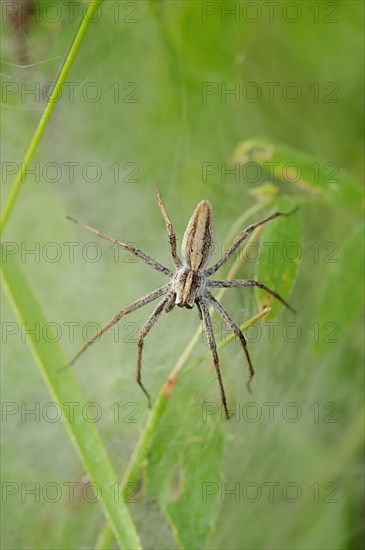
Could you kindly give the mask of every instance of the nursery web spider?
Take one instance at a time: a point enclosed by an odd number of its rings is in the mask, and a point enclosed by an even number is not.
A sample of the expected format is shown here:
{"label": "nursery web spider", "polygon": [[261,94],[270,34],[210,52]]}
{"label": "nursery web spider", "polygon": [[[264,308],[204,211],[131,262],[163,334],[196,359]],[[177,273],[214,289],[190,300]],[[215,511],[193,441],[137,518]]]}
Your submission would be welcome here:
{"label": "nursery web spider", "polygon": [[67,216],[68,219],[90,232],[127,250],[158,271],[168,276],[170,280],[167,284],[151,292],[122,309],[90,339],[66,366],[71,366],[85,350],[105,332],[119,321],[122,317],[163,296],[140,331],[138,338],[137,367],[136,380],[151,403],[150,395],[141,381],[141,363],[144,340],[162,313],[170,312],[175,305],[190,309],[196,305],[205,331],[219,385],[220,395],[227,419],[229,418],[227,403],[219,365],[219,361],[208,304],[212,305],[227,325],[238,338],[247,361],[249,372],[248,385],[252,378],[254,372],[245,337],[239,327],[210,291],[215,288],[250,287],[254,286],[262,289],[273,296],[294,313],[293,308],[276,292],[261,282],[249,279],[239,280],[212,280],[208,278],[217,271],[229,258],[244,240],[258,227],[279,216],[286,216],[292,214],[277,211],[257,222],[250,225],[237,236],[227,250],[215,264],[207,268],[213,244],[213,213],[211,204],[206,200],[199,202],[187,225],[182,244],[182,260],[178,255],[176,247],[176,235],[159,192],[156,198],[166,225],[171,256],[175,267],[174,272],[167,268],[138,248],[115,239],[98,230]]}

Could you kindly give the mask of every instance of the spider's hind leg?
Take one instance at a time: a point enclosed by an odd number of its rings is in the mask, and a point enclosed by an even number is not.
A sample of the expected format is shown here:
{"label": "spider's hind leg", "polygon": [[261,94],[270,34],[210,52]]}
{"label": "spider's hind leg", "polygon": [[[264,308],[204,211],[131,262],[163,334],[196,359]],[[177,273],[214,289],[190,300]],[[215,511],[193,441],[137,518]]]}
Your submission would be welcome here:
{"label": "spider's hind leg", "polygon": [[175,231],[171,221],[168,215],[163,201],[160,193],[157,193],[156,199],[160,209],[165,222],[167,232],[169,241],[170,253],[174,264],[176,268],[181,267],[182,263],[180,258],[177,252],[177,244]]}

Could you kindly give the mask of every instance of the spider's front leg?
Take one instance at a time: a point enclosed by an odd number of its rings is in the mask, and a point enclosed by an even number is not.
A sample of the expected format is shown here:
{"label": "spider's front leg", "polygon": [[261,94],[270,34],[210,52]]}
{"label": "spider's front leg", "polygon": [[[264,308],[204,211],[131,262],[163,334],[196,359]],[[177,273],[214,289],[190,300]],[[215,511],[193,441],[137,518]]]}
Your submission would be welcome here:
{"label": "spider's front leg", "polygon": [[168,291],[170,285],[165,285],[157,290],[151,292],[145,296],[128,305],[115,315],[107,324],[102,327],[89,339],[75,356],[63,367],[62,366],[60,370],[67,368],[72,366],[81,355],[85,352],[87,348],[95,342],[108,330],[117,323],[119,322],[122,317],[140,308],[154,300],[160,297]]}
{"label": "spider's front leg", "polygon": [[138,384],[142,390],[145,394],[148,400],[149,407],[151,407],[151,399],[150,395],[144,386],[141,379],[141,364],[143,347],[144,343],[144,339],[152,328],[162,313],[165,312],[170,311],[173,306],[175,299],[175,293],[170,290],[164,298],[159,302],[142,328],[140,332],[138,337],[137,348],[137,365],[136,380]]}
{"label": "spider's front leg", "polygon": [[220,371],[219,360],[216,343],[214,336],[213,328],[211,319],[207,305],[206,300],[204,296],[200,296],[196,301],[197,306],[199,311],[200,318],[202,319],[203,325],[207,338],[207,342],[211,352],[218,382],[220,391],[221,401],[222,402],[227,420],[229,420],[229,415],[226,398],[223,382]]}
{"label": "spider's front leg", "polygon": [[211,293],[207,292],[208,299],[213,306],[219,314],[223,320],[232,331],[239,339],[240,343],[245,355],[247,361],[249,372],[249,378],[247,382],[247,389],[251,394],[250,384],[252,379],[254,375],[254,370],[247,346],[247,342],[241,330],[237,324],[233,320],[228,313],[223,307],[215,298]]}

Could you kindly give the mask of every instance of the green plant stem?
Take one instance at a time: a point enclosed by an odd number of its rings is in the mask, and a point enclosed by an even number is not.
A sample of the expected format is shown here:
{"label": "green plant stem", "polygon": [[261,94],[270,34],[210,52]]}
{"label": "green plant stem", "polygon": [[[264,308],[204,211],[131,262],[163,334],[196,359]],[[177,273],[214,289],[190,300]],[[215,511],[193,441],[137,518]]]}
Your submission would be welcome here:
{"label": "green plant stem", "polygon": [[[73,372],[69,369],[60,372],[58,367],[65,364],[65,358],[54,336],[50,339],[46,340],[38,338],[34,330],[35,326],[47,326],[47,321],[39,304],[25,275],[21,270],[14,256],[6,256],[6,251],[3,252],[6,259],[2,264],[3,285],[9,297],[10,302],[16,315],[27,334],[27,341],[52,399],[58,406],[71,441],[76,449],[89,480],[99,489],[100,503],[112,527],[114,535],[121,548],[137,550],[141,545],[136,529],[126,504],[115,500],[115,495],[111,489],[118,479],[102,440],[94,424],[88,421],[82,412],[87,401],[84,397]],[[78,406],[69,408],[70,402]]]}
{"label": "green plant stem", "polygon": [[36,151],[59,96],[65,81],[90,23],[96,10],[101,2],[101,0],[92,0],[89,4],[77,33],[64,63],[55,84],[34,134],[29,145],[19,169],[12,184],[0,221],[0,235],[4,230],[22,185],[24,183],[28,168]]}

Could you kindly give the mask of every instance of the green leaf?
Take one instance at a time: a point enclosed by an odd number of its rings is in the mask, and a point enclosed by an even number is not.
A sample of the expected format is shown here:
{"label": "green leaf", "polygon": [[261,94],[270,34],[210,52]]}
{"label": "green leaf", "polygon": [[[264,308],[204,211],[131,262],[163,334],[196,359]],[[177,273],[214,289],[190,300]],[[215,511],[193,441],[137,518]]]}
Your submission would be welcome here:
{"label": "green leaf", "polygon": [[362,284],[364,273],[363,255],[364,241],[364,224],[360,224],[353,230],[345,241],[339,246],[338,261],[332,264],[330,272],[326,278],[319,304],[316,310],[316,316],[315,320],[318,324],[319,330],[324,332],[314,340],[315,349],[319,351],[328,350],[328,344],[338,343],[341,332],[342,338],[346,330],[351,327],[353,322],[363,306],[364,293]]}
{"label": "green leaf", "polygon": [[[289,298],[291,289],[293,287],[300,263],[301,248],[300,243],[301,230],[298,212],[297,211],[289,216],[283,216],[270,221],[264,225],[259,244],[259,260],[256,265],[256,279],[281,295],[283,299],[290,302]],[[275,317],[283,304],[263,290],[256,288],[256,294],[258,303],[260,307],[270,306],[271,310],[269,315]],[[271,203],[272,211],[277,210],[284,212],[288,212],[294,208],[295,204],[294,200],[286,198],[281,198]]]}
{"label": "green leaf", "polygon": [[239,143],[234,151],[233,161],[245,164],[254,162],[266,170],[270,179],[276,178],[290,185],[289,190],[299,190],[307,194],[327,200],[335,201],[339,205],[345,205],[360,208],[363,203],[363,199],[361,186],[344,170],[339,167],[335,162],[319,161],[318,159],[284,144],[276,144],[254,139]]}
{"label": "green leaf", "polygon": [[[43,327],[47,325],[47,321],[27,279],[14,257],[5,253],[7,248],[3,247],[4,260],[2,264],[3,283],[16,314],[20,322],[24,323],[33,354],[52,398],[59,406],[71,439],[79,455],[89,479],[99,488],[100,500],[106,516],[110,522],[115,536],[120,546],[126,548],[141,548],[140,542],[133,522],[126,506],[122,501],[116,503],[115,495],[113,488],[118,481],[102,441],[93,423],[88,422],[82,413],[83,407],[86,402],[71,369],[60,370],[61,366],[67,363],[57,342],[57,337],[55,333],[54,343],[50,334],[47,340],[39,339],[32,329],[37,325]],[[70,407],[66,405],[71,402],[81,404],[77,407]]]}
{"label": "green leaf", "polygon": [[[216,402],[197,405],[190,389],[194,388],[193,395],[200,395],[203,401],[211,381],[211,364],[203,371],[197,367],[184,373],[174,393],[174,399],[170,400],[168,413],[164,416],[156,432],[145,470],[146,492],[157,499],[165,515],[171,524],[176,537],[183,548],[204,548],[216,518],[221,475],[223,443],[223,433],[224,419],[221,414],[220,406]],[[179,424],[177,429],[176,423],[177,419]]]}

